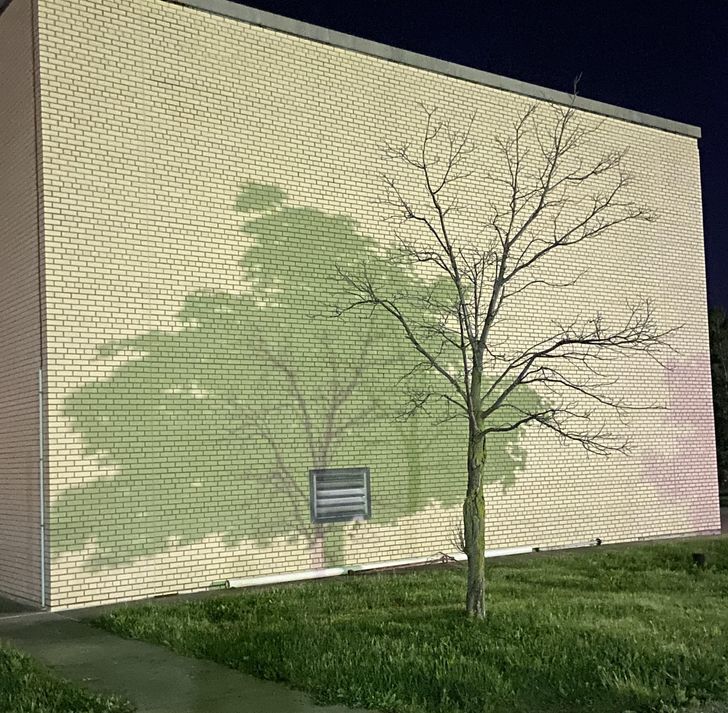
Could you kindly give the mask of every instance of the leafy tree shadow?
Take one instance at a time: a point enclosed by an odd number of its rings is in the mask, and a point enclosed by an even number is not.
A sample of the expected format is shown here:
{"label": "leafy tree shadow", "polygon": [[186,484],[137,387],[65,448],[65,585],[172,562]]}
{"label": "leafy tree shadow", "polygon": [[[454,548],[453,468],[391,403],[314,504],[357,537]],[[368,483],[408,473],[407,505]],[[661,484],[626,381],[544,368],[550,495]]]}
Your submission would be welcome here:
{"label": "leafy tree shadow", "polygon": [[[114,473],[65,490],[52,508],[55,553],[81,550],[92,544],[86,564],[92,571],[117,566],[219,534],[229,547],[248,539],[264,545],[281,536],[306,543],[310,567],[343,563],[344,525],[312,525],[309,512],[308,472],[310,468],[368,466],[371,472],[373,522],[393,522],[436,501],[451,506],[463,500],[467,422],[449,417],[443,406],[405,419],[397,418],[407,409],[403,383],[425,390],[432,375],[415,368],[412,351],[387,319],[351,313],[334,319],[329,316],[343,289],[339,269],[376,253],[376,243],[360,233],[350,219],[288,204],[278,187],[250,184],[242,188],[235,207],[244,217],[243,230],[251,244],[240,263],[247,288],[241,293],[191,293],[177,316],[179,328],[108,343],[99,350],[99,357],[127,357],[109,378],[90,381],[66,399],[65,413],[84,441],[86,454],[97,456]],[[526,460],[518,431],[494,436],[488,450],[488,479],[509,485]],[[409,275],[407,289],[423,289],[417,278]]]}

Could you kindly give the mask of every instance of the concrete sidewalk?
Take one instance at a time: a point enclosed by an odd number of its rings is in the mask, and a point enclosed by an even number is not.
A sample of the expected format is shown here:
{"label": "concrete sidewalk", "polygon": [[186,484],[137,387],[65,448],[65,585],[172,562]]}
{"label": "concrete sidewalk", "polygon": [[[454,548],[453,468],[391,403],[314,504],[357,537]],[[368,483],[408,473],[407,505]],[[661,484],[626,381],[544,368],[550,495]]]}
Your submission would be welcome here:
{"label": "concrete sidewalk", "polygon": [[67,614],[33,613],[0,618],[0,639],[35,658],[66,678],[77,681],[98,692],[126,697],[138,706],[139,713],[352,713],[350,708],[315,706],[305,694],[294,691],[281,684],[263,681],[212,662],[182,656],[156,645],[121,638],[94,627]]}

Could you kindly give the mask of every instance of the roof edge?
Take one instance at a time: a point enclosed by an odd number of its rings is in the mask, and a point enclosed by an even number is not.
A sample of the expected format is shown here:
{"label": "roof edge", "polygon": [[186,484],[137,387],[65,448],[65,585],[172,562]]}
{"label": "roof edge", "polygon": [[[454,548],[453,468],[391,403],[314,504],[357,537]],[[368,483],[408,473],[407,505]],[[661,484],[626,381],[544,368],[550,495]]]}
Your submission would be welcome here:
{"label": "roof edge", "polygon": [[563,105],[572,103],[581,110],[695,138],[701,138],[700,127],[577,96],[575,100],[570,94],[443,60],[376,42],[236,3],[229,0],[162,0],[169,3],[196,9],[341,48],[381,58],[390,61],[541,100]]}

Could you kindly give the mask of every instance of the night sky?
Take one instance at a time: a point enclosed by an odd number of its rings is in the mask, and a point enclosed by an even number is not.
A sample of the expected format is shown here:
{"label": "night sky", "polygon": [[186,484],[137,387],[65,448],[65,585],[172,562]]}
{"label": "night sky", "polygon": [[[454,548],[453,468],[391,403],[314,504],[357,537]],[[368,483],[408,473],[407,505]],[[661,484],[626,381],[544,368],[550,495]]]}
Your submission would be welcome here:
{"label": "night sky", "polygon": [[302,3],[291,0],[246,0],[243,4],[391,45],[558,90],[570,91],[574,77],[581,73],[580,94],[586,97],[702,127],[703,137],[700,141],[709,305],[728,307],[728,112],[728,2],[721,0],[613,2],[609,15],[603,12],[611,3],[564,0],[557,2],[526,0],[481,0],[477,2],[417,0],[320,0]]}

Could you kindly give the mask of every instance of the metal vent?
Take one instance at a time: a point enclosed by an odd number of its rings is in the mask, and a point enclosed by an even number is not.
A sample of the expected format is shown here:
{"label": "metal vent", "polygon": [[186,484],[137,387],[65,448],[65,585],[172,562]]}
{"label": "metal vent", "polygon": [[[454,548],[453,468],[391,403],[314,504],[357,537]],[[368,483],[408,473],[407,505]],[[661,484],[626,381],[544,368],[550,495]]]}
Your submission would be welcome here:
{"label": "metal vent", "polygon": [[371,508],[369,468],[343,468],[341,469],[317,469],[309,471],[311,512],[313,522],[336,522],[366,519],[370,517]]}

